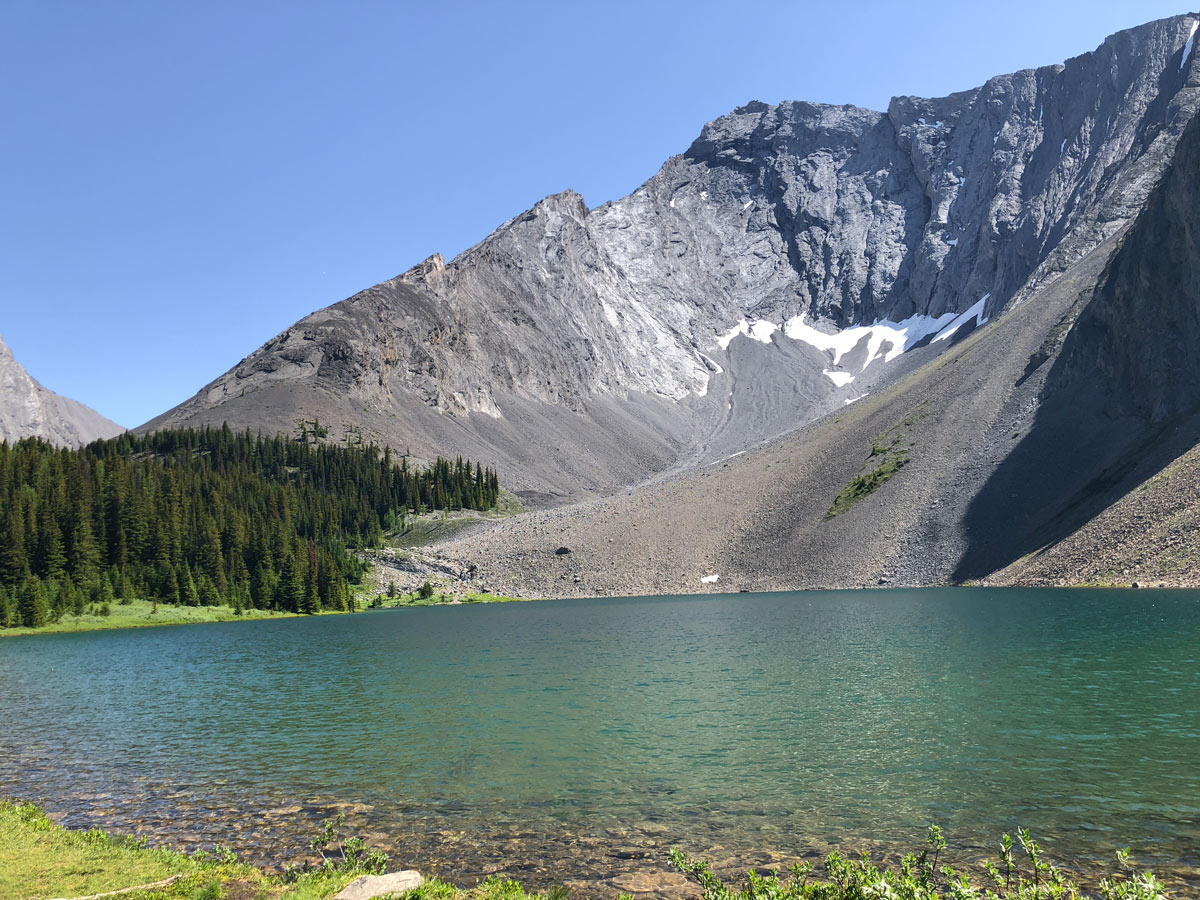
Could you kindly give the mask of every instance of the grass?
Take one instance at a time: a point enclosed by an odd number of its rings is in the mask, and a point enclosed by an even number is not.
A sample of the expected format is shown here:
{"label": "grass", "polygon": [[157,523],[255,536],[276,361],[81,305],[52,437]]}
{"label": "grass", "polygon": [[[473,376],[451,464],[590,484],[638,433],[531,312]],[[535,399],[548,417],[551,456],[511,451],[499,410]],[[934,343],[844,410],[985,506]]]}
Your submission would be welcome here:
{"label": "grass", "polygon": [[81,616],[65,613],[59,621],[35,628],[21,627],[0,629],[0,637],[20,635],[115,629],[260,619],[273,619],[294,617],[299,614],[255,609],[243,609],[240,616],[229,606],[176,606],[168,604],[155,604],[147,600],[132,600],[127,604],[111,603],[109,616],[87,611]]}
{"label": "grass", "polygon": [[[159,882],[177,875],[178,880],[167,886],[121,894],[121,900],[327,900],[360,874],[385,871],[387,855],[364,849],[360,840],[340,836],[340,819],[326,823],[325,834],[311,844],[330,860],[321,866],[274,876],[237,860],[228,850],[190,855],[166,848],[150,848],[140,841],[109,835],[101,831],[68,830],[51,822],[37,806],[0,801],[0,896],[6,900],[38,900],[79,897]],[[434,878],[406,896],[419,900],[566,900],[566,890],[557,887],[542,895],[528,894],[514,881],[493,878],[468,891]]]}
{"label": "grass", "polygon": [[417,516],[409,515],[405,521],[405,528],[389,537],[389,545],[399,548],[413,548],[425,546],[436,541],[455,536],[478,522],[506,518],[523,511],[523,506],[514,495],[501,490],[496,506],[492,510],[480,511],[468,510],[454,511],[450,510],[438,511]]}
{"label": "grass", "polygon": [[1018,831],[1016,844],[1008,833],[1001,836],[995,861],[986,862],[982,877],[975,877],[938,862],[947,845],[939,827],[931,826],[924,848],[903,858],[897,867],[876,867],[865,854],[859,858],[846,857],[836,850],[824,860],[824,878],[814,877],[816,867],[811,862],[793,866],[789,877],[774,872],[763,875],[750,870],[740,888],[731,888],[713,873],[708,865],[673,849],[670,855],[671,863],[700,886],[703,900],[1079,900],[1094,896],[1110,900],[1164,900],[1163,885],[1149,872],[1135,873],[1127,848],[1117,852],[1114,867],[1099,879],[1099,895],[1085,894],[1069,875],[1051,862],[1026,828]]}
{"label": "grass", "polygon": [[452,604],[457,600],[461,604],[524,602],[537,599],[485,593],[468,593],[457,595],[435,591],[424,597],[420,591],[389,597],[384,593],[371,599],[367,605],[373,609],[386,609],[443,605]]}
{"label": "grass", "polygon": [[[196,607],[155,604],[147,600],[133,600],[126,604],[112,603],[108,615],[100,615],[93,604],[83,615],[64,614],[59,621],[35,628],[21,627],[0,628],[0,637],[175,625],[272,619],[297,618],[306,614],[253,609],[243,609],[239,615],[229,606]],[[383,595],[375,596],[356,591],[355,600],[360,610],[371,608],[391,608],[442,605],[457,602],[465,604],[515,602],[537,599],[475,592],[457,595],[436,591],[429,596],[422,597],[419,592],[400,594],[393,598]],[[315,615],[340,615],[347,614],[339,610],[323,610]]]}
{"label": "grass", "polygon": [[252,871],[243,866],[221,866],[169,850],[147,848],[135,841],[111,837],[99,831],[70,831],[55,825],[35,806],[0,803],[0,895],[8,900],[32,900],[53,897],[75,897],[160,881],[177,874],[183,878],[170,887],[127,895],[132,900],[190,898],[212,880],[233,880],[247,877]]}
{"label": "grass", "polygon": [[[888,481],[910,460],[910,452],[908,448],[901,446],[902,435],[899,429],[893,429],[874,439],[867,462],[869,466],[873,460],[878,460],[875,467],[856,476],[841,490],[826,513],[823,519],[828,520],[847,511],[860,501],[871,494]],[[911,419],[904,424],[911,424]]]}

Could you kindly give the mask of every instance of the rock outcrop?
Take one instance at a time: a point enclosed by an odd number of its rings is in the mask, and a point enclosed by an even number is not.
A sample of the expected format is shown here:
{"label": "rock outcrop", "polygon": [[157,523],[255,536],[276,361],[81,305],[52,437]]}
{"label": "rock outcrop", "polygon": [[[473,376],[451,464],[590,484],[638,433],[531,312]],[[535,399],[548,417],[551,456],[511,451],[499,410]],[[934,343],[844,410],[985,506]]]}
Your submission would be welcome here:
{"label": "rock outcrop", "polygon": [[78,447],[97,439],[112,437],[126,430],[81,403],[59,395],[45,388],[30,376],[0,339],[0,440],[14,442],[22,438],[36,436],[64,446]]}

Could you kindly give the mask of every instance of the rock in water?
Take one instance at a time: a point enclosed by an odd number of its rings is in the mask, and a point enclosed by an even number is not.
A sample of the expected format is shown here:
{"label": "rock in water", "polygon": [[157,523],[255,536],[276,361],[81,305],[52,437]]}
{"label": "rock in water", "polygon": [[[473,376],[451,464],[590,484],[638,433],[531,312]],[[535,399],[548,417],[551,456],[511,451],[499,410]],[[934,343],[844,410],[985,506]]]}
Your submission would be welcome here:
{"label": "rock in water", "polygon": [[354,880],[335,896],[333,900],[371,900],[391,894],[399,894],[416,889],[424,883],[423,877],[416,870],[405,870],[403,871],[381,875],[364,875]]}

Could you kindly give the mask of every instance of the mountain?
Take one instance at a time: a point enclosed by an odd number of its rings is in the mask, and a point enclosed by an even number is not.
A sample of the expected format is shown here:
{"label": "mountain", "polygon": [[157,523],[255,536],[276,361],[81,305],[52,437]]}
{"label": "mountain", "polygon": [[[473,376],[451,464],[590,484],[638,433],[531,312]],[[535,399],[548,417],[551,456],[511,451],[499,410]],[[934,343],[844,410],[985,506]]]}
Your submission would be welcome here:
{"label": "mountain", "polygon": [[1163,171],[1197,102],[1188,43],[1195,18],[1182,15],[1119,33],[1091,52],[1062,64],[994,78],[980,88],[937,99],[895,98],[886,112],[794,102],[748,105],[707,125],[693,145],[627,198],[592,209],[570,190],[547,198],[447,264],[440,256],[298,322],[183,404],[144,427],[207,423],[291,430],[300,416],[316,416],[425,456],[451,452],[495,461],[505,482],[525,491],[568,496],[604,492],[674,467],[722,457],[824,415],[891,379],[902,351],[955,330],[958,336],[1026,298],[1134,217]]}
{"label": "mountain", "polygon": [[70,447],[82,446],[94,440],[121,434],[125,429],[79,402],[59,395],[45,388],[30,376],[0,338],[0,440],[14,442],[24,437],[37,436],[58,444]]}
{"label": "mountain", "polygon": [[[1195,224],[1200,71],[1193,50],[1199,16],[1190,13],[1129,29],[1067,63],[995,77],[979,88],[936,99],[894,98],[886,112],[794,102],[749,104],[705,126],[697,141],[628,197],[591,209],[572,191],[547,198],[447,264],[440,256],[297,323],[179,407],[143,427],[204,423],[286,429],[313,415],[425,456],[455,451],[496,464],[502,479],[536,504],[586,501],[533,513],[444,544],[438,550],[495,588],[544,595],[1016,579],[1081,581],[1080,559],[1110,561],[1143,521],[1171,530],[1139,493],[1185,464],[1197,437],[1192,365],[1199,350]],[[1143,560],[1086,575],[1093,580],[1166,567]],[[1191,514],[1190,491],[1174,491],[1179,522]]]}

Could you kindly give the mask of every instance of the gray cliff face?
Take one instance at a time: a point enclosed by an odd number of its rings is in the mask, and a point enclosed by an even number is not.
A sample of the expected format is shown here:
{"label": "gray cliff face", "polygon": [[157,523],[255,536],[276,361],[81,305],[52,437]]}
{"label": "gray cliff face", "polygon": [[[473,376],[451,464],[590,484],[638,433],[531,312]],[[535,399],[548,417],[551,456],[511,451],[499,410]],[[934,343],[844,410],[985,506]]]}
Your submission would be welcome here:
{"label": "gray cliff face", "polygon": [[1135,415],[1156,424],[1195,411],[1200,403],[1200,384],[1194,375],[1200,370],[1200,119],[1193,119],[1178,147],[1175,162],[1124,239],[1092,297],[1065,342],[1062,363],[1047,386],[1047,396],[1103,384],[1108,416]]}
{"label": "gray cliff face", "polygon": [[[895,98],[886,113],[802,103],[752,104],[708,125],[693,146],[628,199],[600,208],[594,215],[618,257],[636,261],[643,279],[663,289],[680,281],[706,297],[729,294],[737,309],[779,320],[803,313],[840,326],[963,310],[990,293],[989,312],[1028,294],[1027,283],[1040,265],[1056,274],[1138,212],[1200,100],[1191,76],[1194,60],[1179,66],[1195,17],[1182,16],[1114,35],[1095,51],[1062,64],[994,78],[980,88],[938,99]],[[674,263],[660,248],[681,243],[697,247],[690,264]],[[723,247],[728,259],[711,266],[713,246]]]}
{"label": "gray cliff face", "polygon": [[0,440],[14,442],[26,437],[41,437],[53,443],[76,448],[98,439],[112,437],[122,433],[125,429],[78,402],[49,391],[32,378],[15,358],[8,347],[0,339]]}
{"label": "gray cliff face", "polygon": [[[1095,51],[1058,65],[997,77],[977,89],[937,99],[895,98],[886,112],[794,102],[749,104],[705,126],[699,138],[630,196],[591,210],[571,190],[547,198],[447,264],[438,255],[398,277],[306,318],[152,425],[230,421],[233,425],[288,429],[299,411],[365,427],[377,439],[431,452],[468,452],[495,463],[510,482],[532,490],[604,490],[679,464],[732,453],[831,411],[881,386],[904,367],[897,354],[929,339],[955,315],[983,305],[956,335],[1026,299],[1134,218],[1172,161],[1178,140],[1200,104],[1196,59],[1184,54],[1197,17],[1180,15],[1114,35]],[[530,427],[555,437],[547,446],[521,440]],[[596,444],[602,434],[620,435],[609,450]],[[879,322],[902,323],[889,332],[865,328]]]}
{"label": "gray cliff face", "polygon": [[[1179,545],[1189,517],[1197,516],[1197,495],[1187,483],[1175,485],[1160,507],[1176,519],[1155,512],[1155,504],[1138,504],[1137,497],[1169,477],[1177,459],[1200,443],[1200,389],[1194,376],[1200,362],[1200,119],[1194,115],[1175,146],[1173,159],[1095,279],[1079,284],[1071,306],[1029,360],[1022,379],[1044,377],[1027,431],[971,502],[965,530],[980,536],[959,564],[957,578],[977,578],[1024,559],[1020,568],[1028,574],[1053,570],[1063,562],[1055,551],[1039,562],[1042,549],[1056,546],[1109,506],[1137,510],[1136,525],[1117,513],[1090,529],[1088,540],[1112,540],[1102,553],[1081,553],[1069,564],[1078,571],[1083,558],[1126,560],[1114,570],[1094,567],[1107,580],[1119,580],[1128,568],[1162,577],[1194,567],[1195,548]],[[1200,84],[1200,69],[1183,66],[1190,88]],[[1140,538],[1156,528],[1163,539],[1149,544]],[[1141,562],[1157,558],[1163,569],[1143,568]]]}

